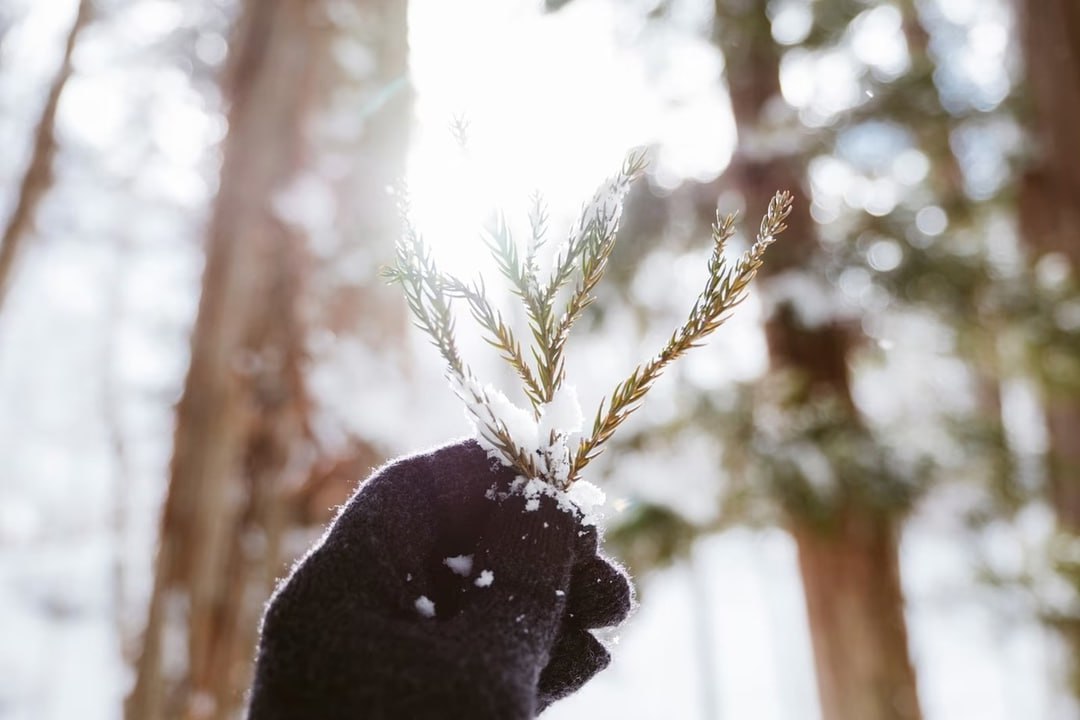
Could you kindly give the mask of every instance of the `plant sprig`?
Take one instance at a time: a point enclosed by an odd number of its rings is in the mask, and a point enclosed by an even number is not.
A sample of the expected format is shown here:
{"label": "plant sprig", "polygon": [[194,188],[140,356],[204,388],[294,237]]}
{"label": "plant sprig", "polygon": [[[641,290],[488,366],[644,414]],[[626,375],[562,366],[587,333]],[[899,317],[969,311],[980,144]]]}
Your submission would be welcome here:
{"label": "plant sprig", "polygon": [[[631,154],[617,174],[605,182],[582,211],[544,282],[539,277],[537,250],[544,245],[548,214],[537,197],[530,215],[531,237],[523,257],[504,218],[500,214],[486,229],[486,243],[500,271],[524,306],[532,339],[530,345],[531,365],[512,329],[489,300],[482,279],[470,283],[440,271],[410,218],[406,201],[401,204],[406,228],[397,245],[396,264],[381,273],[391,282],[401,284],[416,325],[427,334],[446,362],[455,393],[465,402],[483,440],[523,476],[542,479],[564,488],[580,477],[582,469],[599,454],[617,429],[641,404],[648,391],[671,363],[704,341],[746,297],[748,286],[762,265],[765,250],[785,228],[793,197],[788,192],[777,192],[761,222],[755,243],[732,267],[723,256],[726,245],[735,232],[735,215],[717,216],[706,283],[683,325],[675,330],[663,349],[649,361],[638,367],[599,404],[590,435],[560,460],[551,456],[558,432],[550,429],[547,448],[522,447],[494,408],[497,402],[507,402],[498,391],[481,386],[461,356],[454,338],[453,300],[465,300],[473,317],[486,333],[485,341],[496,348],[520,378],[535,421],[539,421],[565,379],[564,352],[572,327],[595,298],[593,292],[602,278],[615,243],[624,197],[631,182],[645,170],[645,157],[641,152]],[[576,278],[561,312],[555,308],[561,291]],[[564,471],[557,479],[549,468],[560,463]]]}
{"label": "plant sprig", "polygon": [[454,319],[451,307],[452,292],[460,282],[440,273],[427,246],[411,221],[407,199],[403,196],[399,209],[404,220],[404,230],[396,245],[396,262],[394,266],[383,268],[380,274],[389,282],[401,285],[416,326],[427,334],[447,365],[447,372],[455,391],[464,402],[477,423],[478,432],[520,471],[533,478],[537,475],[535,462],[526,450],[518,447],[504,421],[494,413],[491,395],[477,381],[471,369],[462,359],[455,340]]}
{"label": "plant sprig", "polygon": [[578,478],[582,469],[601,452],[601,447],[642,403],[644,397],[667,366],[699,344],[726,321],[731,310],[746,298],[748,286],[762,265],[765,250],[786,227],[785,221],[791,211],[792,195],[787,192],[778,192],[771,200],[767,213],[762,220],[756,241],[734,267],[730,267],[722,256],[726,245],[734,233],[735,213],[722,217],[718,214],[713,229],[713,249],[708,266],[709,277],[685,323],[674,331],[664,348],[643,366],[639,366],[613,390],[610,401],[602,399],[596,414],[591,435],[582,441],[571,464],[570,480]]}
{"label": "plant sprig", "polygon": [[501,312],[494,308],[489,300],[482,279],[470,285],[455,277],[443,274],[442,282],[451,297],[465,299],[473,317],[488,334],[485,341],[499,351],[504,360],[508,362],[522,381],[525,394],[533,408],[534,416],[539,417],[540,407],[545,403],[543,392],[523,354],[520,343],[516,338],[511,328],[505,323]]}
{"label": "plant sprig", "polygon": [[[523,297],[536,345],[533,353],[544,392],[544,400],[549,403],[565,378],[564,352],[566,340],[573,325],[593,300],[592,291],[601,278],[615,242],[624,197],[631,183],[643,173],[647,163],[644,152],[636,151],[629,155],[618,173],[599,188],[590,203],[584,207],[564,247],[557,255],[548,282],[541,288],[534,285],[530,297]],[[560,290],[570,283],[576,271],[580,271],[580,279],[567,302],[565,312],[556,320],[554,305]]]}

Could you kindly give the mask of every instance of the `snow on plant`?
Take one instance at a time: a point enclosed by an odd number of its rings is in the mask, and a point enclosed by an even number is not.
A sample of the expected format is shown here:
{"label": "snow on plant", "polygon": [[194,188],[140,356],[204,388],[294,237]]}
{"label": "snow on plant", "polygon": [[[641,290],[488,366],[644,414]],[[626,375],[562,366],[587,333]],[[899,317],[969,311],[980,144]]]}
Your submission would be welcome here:
{"label": "snow on plant", "polygon": [[[488,229],[486,240],[500,271],[524,306],[531,337],[527,354],[500,311],[490,301],[482,278],[468,282],[440,271],[410,218],[407,200],[403,200],[404,231],[396,246],[396,263],[382,271],[385,278],[401,286],[416,323],[429,337],[447,364],[448,379],[475,424],[479,441],[491,455],[513,469],[535,490],[535,480],[563,491],[570,487],[618,428],[638,407],[667,366],[701,342],[727,320],[731,310],[746,297],[748,285],[762,265],[764,251],[785,228],[792,198],[788,192],[778,192],[771,201],[754,243],[733,265],[723,256],[726,245],[734,233],[735,214],[719,215],[712,229],[713,246],[706,283],[683,325],[675,330],[662,351],[636,369],[599,404],[589,435],[583,435],[581,413],[574,388],[565,384],[565,348],[572,327],[595,298],[593,292],[603,275],[614,246],[626,191],[646,167],[643,152],[630,154],[617,174],[602,184],[577,220],[555,256],[550,272],[542,278],[536,256],[545,243],[546,213],[538,200],[530,214],[531,236],[523,254],[501,217]],[[452,302],[463,301],[491,344],[516,372],[531,408],[518,408],[500,391],[479,381],[461,356],[456,342]],[[564,303],[559,302],[563,290],[573,283]]]}

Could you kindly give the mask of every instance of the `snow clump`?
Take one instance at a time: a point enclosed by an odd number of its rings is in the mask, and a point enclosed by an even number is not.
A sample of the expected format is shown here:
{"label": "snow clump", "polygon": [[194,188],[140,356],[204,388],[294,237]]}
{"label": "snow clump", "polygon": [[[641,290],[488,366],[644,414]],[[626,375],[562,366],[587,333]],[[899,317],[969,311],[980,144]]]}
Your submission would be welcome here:
{"label": "snow clump", "polygon": [[443,564],[447,566],[451,571],[460,576],[466,577],[471,573],[473,565],[473,555],[458,555],[460,556],[448,557],[443,560]]}
{"label": "snow clump", "polygon": [[541,494],[551,497],[557,502],[559,509],[567,512],[580,511],[583,516],[583,524],[596,524],[597,518],[594,511],[606,501],[606,496],[602,490],[592,483],[578,480],[565,492],[537,478],[529,479],[518,477],[510,489],[523,494],[526,499],[525,510],[529,512],[539,510]]}
{"label": "snow clump", "polygon": [[435,616],[435,603],[426,596],[421,595],[416,600],[414,604],[417,611],[420,615],[426,618],[431,618]]}
{"label": "snow clump", "polygon": [[536,468],[540,476],[552,483],[562,486],[568,483],[572,459],[580,442],[583,417],[576,389],[572,386],[562,386],[554,395],[551,402],[541,407],[539,420],[530,411],[514,404],[499,390],[490,385],[481,385],[475,378],[467,377],[456,382],[451,375],[455,393],[466,403],[467,416],[474,429],[474,434],[489,457],[509,466],[509,462],[499,449],[494,438],[489,435],[488,427],[502,427],[516,447],[525,455],[536,459]]}

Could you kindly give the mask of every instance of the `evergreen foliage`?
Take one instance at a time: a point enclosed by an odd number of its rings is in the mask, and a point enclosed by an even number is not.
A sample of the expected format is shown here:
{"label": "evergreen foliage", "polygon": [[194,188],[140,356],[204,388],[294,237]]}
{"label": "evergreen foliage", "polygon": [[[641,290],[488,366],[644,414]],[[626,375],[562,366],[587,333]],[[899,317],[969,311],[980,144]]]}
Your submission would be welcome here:
{"label": "evergreen foliage", "polygon": [[536,449],[523,442],[506,416],[506,398],[489,386],[483,387],[461,355],[455,338],[453,302],[461,299],[484,332],[486,340],[516,372],[530,405],[533,421],[539,422],[565,381],[565,349],[572,327],[596,298],[595,291],[604,274],[616,240],[623,200],[632,181],[643,173],[646,164],[643,152],[629,155],[619,172],[603,184],[582,212],[563,247],[555,254],[549,275],[541,278],[536,255],[544,244],[547,221],[543,203],[536,199],[530,219],[532,233],[523,255],[504,218],[498,218],[487,231],[486,243],[499,269],[526,310],[531,338],[528,355],[511,327],[491,301],[482,278],[467,281],[441,271],[409,217],[407,198],[401,205],[406,228],[396,247],[396,264],[383,270],[383,277],[402,288],[417,327],[424,331],[445,361],[449,380],[473,417],[482,440],[496,451],[502,461],[527,478],[539,478],[565,490],[600,452],[619,426],[639,407],[651,387],[669,365],[702,342],[725,322],[733,309],[745,299],[749,284],[762,266],[765,250],[785,228],[793,198],[788,192],[777,192],[761,221],[755,243],[734,264],[725,257],[726,245],[735,232],[735,215],[717,216],[712,229],[712,249],[706,282],[685,322],[673,332],[666,344],[655,356],[638,367],[599,404],[590,434],[573,447],[566,446],[570,432],[552,427]]}

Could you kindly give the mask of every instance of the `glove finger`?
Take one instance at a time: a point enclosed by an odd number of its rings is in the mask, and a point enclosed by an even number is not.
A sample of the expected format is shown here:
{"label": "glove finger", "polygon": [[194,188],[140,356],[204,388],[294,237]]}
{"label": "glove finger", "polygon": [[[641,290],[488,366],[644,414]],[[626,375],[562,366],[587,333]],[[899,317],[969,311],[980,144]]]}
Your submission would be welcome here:
{"label": "glove finger", "polygon": [[575,551],[576,557],[583,559],[590,558],[598,554],[600,544],[599,531],[596,524],[586,524],[582,523],[578,530],[575,545]]}
{"label": "glove finger", "polygon": [[610,655],[600,642],[587,631],[573,628],[564,628],[552,650],[549,661],[541,673],[537,691],[539,703],[542,709],[551,703],[574,692],[610,663]]}
{"label": "glove finger", "polygon": [[580,628],[596,628],[617,625],[627,618],[633,606],[632,586],[624,570],[599,556],[595,556],[575,565],[572,571],[567,608],[567,620]]}

